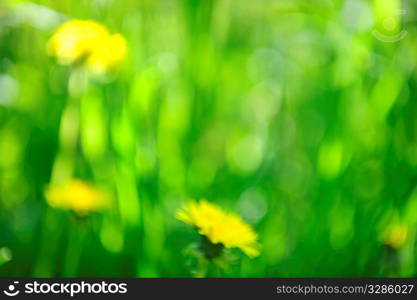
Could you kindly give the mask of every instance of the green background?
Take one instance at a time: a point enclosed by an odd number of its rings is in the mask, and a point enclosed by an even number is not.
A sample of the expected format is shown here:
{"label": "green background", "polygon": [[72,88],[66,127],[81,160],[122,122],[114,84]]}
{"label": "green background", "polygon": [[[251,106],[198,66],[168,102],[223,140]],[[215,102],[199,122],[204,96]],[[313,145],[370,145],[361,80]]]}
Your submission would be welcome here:
{"label": "green background", "polygon": [[[385,276],[416,276],[417,172],[417,2],[410,0],[258,0],[92,0],[0,1],[0,248],[0,263],[13,258],[0,266],[0,276],[40,276],[191,277],[193,268],[184,250],[199,238],[191,228],[174,218],[176,209],[190,199],[204,198],[240,215],[259,232],[262,249],[260,257],[250,259],[235,251],[236,260],[222,276],[250,277]],[[62,66],[45,51],[47,41],[62,22],[74,18],[95,20],[107,26],[112,33],[122,33],[129,46],[129,56],[118,72],[105,78],[86,77],[71,67]],[[80,219],[71,212],[48,207],[43,191],[58,170],[72,170],[74,176],[108,190],[116,203],[112,209]],[[397,248],[387,245],[383,232],[393,224],[401,224],[408,232],[405,241]],[[71,128],[80,135],[71,141]],[[75,145],[69,152],[68,143]]]}

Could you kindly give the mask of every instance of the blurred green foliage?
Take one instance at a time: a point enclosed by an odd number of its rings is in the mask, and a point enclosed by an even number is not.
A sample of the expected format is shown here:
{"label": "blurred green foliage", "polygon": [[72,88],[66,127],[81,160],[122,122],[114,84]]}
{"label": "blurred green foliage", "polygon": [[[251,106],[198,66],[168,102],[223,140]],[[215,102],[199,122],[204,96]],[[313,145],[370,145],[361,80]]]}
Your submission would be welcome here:
{"label": "blurred green foliage", "polygon": [[[185,200],[205,198],[239,214],[257,229],[262,247],[262,254],[254,260],[241,256],[224,276],[248,277],[367,276],[417,276],[416,226],[417,222],[417,2],[410,0],[270,0],[256,1],[234,0],[53,0],[25,1],[1,0],[0,5],[0,248],[0,276],[76,276],[175,277],[193,275],[184,249],[199,238],[196,233],[174,218],[175,211]],[[129,56],[118,72],[102,78],[89,78],[70,67],[60,65],[46,53],[46,43],[57,27],[67,19],[92,19],[123,35],[129,44]],[[44,196],[45,186],[67,174],[105,188],[114,197],[113,209],[83,217],[48,206]]]}

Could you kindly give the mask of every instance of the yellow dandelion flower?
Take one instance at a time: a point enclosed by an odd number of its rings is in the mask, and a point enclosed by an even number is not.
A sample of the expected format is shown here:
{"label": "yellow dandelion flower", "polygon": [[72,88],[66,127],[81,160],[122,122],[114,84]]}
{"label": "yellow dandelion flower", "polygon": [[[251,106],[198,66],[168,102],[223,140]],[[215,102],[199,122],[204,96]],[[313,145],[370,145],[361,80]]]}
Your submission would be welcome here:
{"label": "yellow dandelion flower", "polygon": [[125,59],[127,52],[127,47],[125,39],[119,34],[110,34],[106,27],[94,21],[88,20],[70,20],[59,27],[55,32],[48,42],[47,49],[49,54],[58,58],[59,63],[66,65],[72,64],[78,62],[84,63],[87,68],[94,73],[102,74],[118,66]]}
{"label": "yellow dandelion flower", "polygon": [[107,29],[102,25],[96,22],[88,20],[70,20],[59,27],[48,42],[47,47],[49,53],[57,57],[62,64],[71,64],[80,59],[91,54],[94,50],[96,43],[102,39],[107,37],[108,35]]}
{"label": "yellow dandelion flower", "polygon": [[95,49],[87,59],[86,64],[89,70],[97,74],[104,74],[108,70],[113,69],[122,63],[126,56],[127,52],[127,45],[125,39],[119,34],[114,34],[100,40]]}
{"label": "yellow dandelion flower", "polygon": [[45,194],[46,199],[49,205],[56,208],[72,210],[80,215],[85,215],[93,211],[100,211],[108,206],[108,198],[106,193],[99,189],[81,180],[74,179],[63,183],[51,185],[46,189]]}
{"label": "yellow dandelion flower", "polygon": [[404,245],[407,239],[408,235],[408,227],[404,225],[397,224],[395,225],[390,226],[386,229],[385,236],[385,243],[395,249],[400,248]]}
{"label": "yellow dandelion flower", "polygon": [[199,234],[205,236],[212,244],[221,244],[227,248],[240,248],[244,253],[250,257],[258,256],[260,252],[258,241],[258,236],[255,231],[238,216],[232,213],[225,212],[219,207],[204,200],[199,202],[191,201],[185,204],[182,208],[177,211],[176,218],[196,228]]}

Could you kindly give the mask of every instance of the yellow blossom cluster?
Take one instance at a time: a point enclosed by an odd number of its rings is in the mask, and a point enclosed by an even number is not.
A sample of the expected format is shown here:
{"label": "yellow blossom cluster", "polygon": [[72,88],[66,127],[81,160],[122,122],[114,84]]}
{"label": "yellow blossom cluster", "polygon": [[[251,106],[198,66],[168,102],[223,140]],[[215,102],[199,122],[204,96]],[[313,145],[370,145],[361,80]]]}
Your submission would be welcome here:
{"label": "yellow blossom cluster", "polygon": [[61,64],[68,65],[76,63],[82,63],[91,73],[102,75],[118,67],[125,59],[127,52],[127,45],[123,36],[119,34],[110,34],[106,27],[94,21],[88,20],[69,20],[58,28],[48,42],[47,47],[48,53],[53,56],[56,56]]}

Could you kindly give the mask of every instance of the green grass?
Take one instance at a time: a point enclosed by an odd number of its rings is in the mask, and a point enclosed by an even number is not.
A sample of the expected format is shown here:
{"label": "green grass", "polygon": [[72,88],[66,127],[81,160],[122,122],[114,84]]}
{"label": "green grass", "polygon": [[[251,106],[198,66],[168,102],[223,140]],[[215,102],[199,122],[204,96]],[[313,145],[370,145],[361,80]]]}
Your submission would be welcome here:
{"label": "green grass", "polygon": [[[10,248],[12,259],[0,266],[0,276],[79,276],[170,277],[193,276],[185,249],[200,238],[193,230],[175,219],[175,210],[187,200],[204,198],[240,215],[259,232],[262,251],[259,257],[250,259],[236,251],[236,261],[224,275],[237,277],[416,276],[417,172],[417,59],[416,2],[411,0],[344,1],[340,0],[270,0],[256,1],[234,0],[109,0],[21,1],[3,0],[0,4],[0,247]],[[46,42],[65,19],[94,19],[124,36],[129,44],[129,56],[118,72],[108,78],[84,78],[71,67],[59,65],[46,51]],[[44,196],[45,186],[66,172],[107,189],[116,203],[112,209],[83,218],[48,206]],[[408,232],[405,241],[397,248],[386,245],[385,231],[391,224],[401,224]],[[399,40],[392,42],[381,40],[381,35]],[[0,265],[4,260],[4,251],[0,251]]]}

